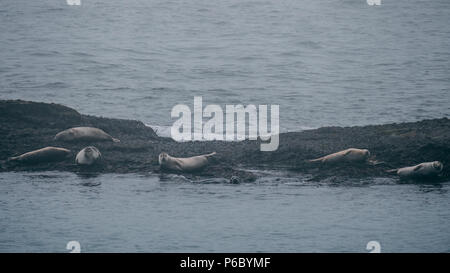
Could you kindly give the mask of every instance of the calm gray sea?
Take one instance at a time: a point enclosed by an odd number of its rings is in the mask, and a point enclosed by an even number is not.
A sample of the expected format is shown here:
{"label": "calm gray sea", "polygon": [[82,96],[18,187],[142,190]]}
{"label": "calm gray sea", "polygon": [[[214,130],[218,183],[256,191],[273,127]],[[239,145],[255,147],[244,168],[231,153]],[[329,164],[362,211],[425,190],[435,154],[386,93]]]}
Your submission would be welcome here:
{"label": "calm gray sea", "polygon": [[[329,125],[347,126],[412,121],[450,116],[450,0],[382,0],[382,6],[368,6],[365,0],[224,0],[82,0],[82,6],[68,6],[65,0],[0,0],[0,99],[18,99],[62,103],[86,114],[139,120],[158,128],[166,128],[172,124],[170,113],[173,106],[180,103],[192,105],[194,96],[202,96],[205,104],[280,104],[280,131],[295,131]],[[0,173],[0,252],[64,251],[67,241],[79,240],[83,251],[144,251],[157,252],[180,251],[264,251],[287,252],[318,251],[366,251],[367,241],[379,240],[383,251],[400,251],[450,252],[450,183],[431,185],[401,184],[394,180],[377,179],[320,184],[309,182],[302,175],[282,172],[270,172],[253,184],[229,185],[219,179],[195,182],[172,176],[108,175],[86,178],[69,173]]]}

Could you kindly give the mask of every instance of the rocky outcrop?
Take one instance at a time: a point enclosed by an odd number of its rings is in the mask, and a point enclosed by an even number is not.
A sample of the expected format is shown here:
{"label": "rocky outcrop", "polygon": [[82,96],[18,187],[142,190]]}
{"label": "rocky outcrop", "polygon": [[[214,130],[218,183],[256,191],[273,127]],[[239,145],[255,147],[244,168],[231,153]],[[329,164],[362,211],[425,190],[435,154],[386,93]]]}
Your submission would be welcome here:
{"label": "rocky outcrop", "polygon": [[[314,179],[323,179],[334,176],[343,177],[372,177],[389,175],[385,170],[416,164],[422,162],[438,160],[444,164],[443,180],[449,180],[450,152],[450,120],[446,118],[409,123],[378,125],[358,127],[328,127],[312,130],[280,134],[280,146],[275,152],[260,152],[260,141],[250,141],[232,142],[218,141],[188,142],[178,143],[169,138],[158,137],[153,130],[139,121],[90,116],[81,114],[75,110],[61,105],[14,100],[16,101],[0,101],[0,160],[2,164],[0,171],[34,171],[53,170],[77,172],[116,173],[134,173],[159,172],[158,155],[163,151],[178,157],[185,157],[217,151],[217,155],[213,163],[201,172],[186,175],[191,178],[210,177],[238,177],[243,181],[254,181],[255,175],[242,169],[277,169],[281,168],[314,175]],[[360,164],[325,166],[311,164],[307,160],[345,149],[351,147],[370,149],[373,159],[380,163],[376,165]],[[120,143],[107,142],[87,143],[67,143],[54,141],[54,136],[60,131],[77,126],[90,126],[100,128],[114,137],[120,139]],[[74,157],[62,162],[27,165],[8,162],[7,158],[47,146],[55,146],[70,149]],[[77,152],[88,145],[94,145],[100,149],[104,159],[102,164],[88,169],[76,165],[74,159]]]}

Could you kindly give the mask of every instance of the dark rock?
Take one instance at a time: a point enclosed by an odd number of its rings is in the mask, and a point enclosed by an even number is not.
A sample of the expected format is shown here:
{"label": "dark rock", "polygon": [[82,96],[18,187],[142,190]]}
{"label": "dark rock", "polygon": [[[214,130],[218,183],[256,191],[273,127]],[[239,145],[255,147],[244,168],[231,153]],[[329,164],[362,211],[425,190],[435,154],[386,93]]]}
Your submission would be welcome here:
{"label": "dark rock", "polygon": [[[201,177],[222,177],[230,180],[234,175],[244,182],[253,181],[257,178],[253,173],[243,170],[247,168],[258,169],[272,169],[283,168],[313,175],[313,179],[319,180],[334,176],[343,177],[364,177],[387,176],[386,170],[413,165],[423,162],[439,160],[444,164],[443,179],[450,178],[450,120],[446,118],[409,123],[377,125],[358,127],[328,127],[300,132],[284,133],[280,135],[280,146],[275,152],[260,152],[260,141],[248,141],[236,142],[214,141],[178,143],[169,138],[158,137],[152,129],[138,121],[106,118],[83,115],[72,109],[61,105],[14,100],[16,101],[0,101],[0,163],[9,157],[18,155],[47,146],[63,147],[69,149],[75,154],[85,146],[94,145],[100,150],[103,156],[103,163],[95,168],[96,173],[134,173],[161,172],[158,163],[158,154],[164,151],[175,157],[186,157],[213,152],[217,152],[214,163],[198,173],[186,174],[188,178],[195,179]],[[350,147],[370,149],[373,159],[384,163],[379,165],[359,164],[346,164],[335,166],[321,166],[313,165],[306,161]],[[87,143],[72,143],[56,142],[52,139],[58,132],[75,126],[90,126],[102,129],[113,137],[120,139],[120,143],[105,142]],[[50,164],[44,163],[31,166],[1,164],[0,171],[34,171],[55,170],[82,173],[83,169],[75,164],[73,157],[65,161]]]}

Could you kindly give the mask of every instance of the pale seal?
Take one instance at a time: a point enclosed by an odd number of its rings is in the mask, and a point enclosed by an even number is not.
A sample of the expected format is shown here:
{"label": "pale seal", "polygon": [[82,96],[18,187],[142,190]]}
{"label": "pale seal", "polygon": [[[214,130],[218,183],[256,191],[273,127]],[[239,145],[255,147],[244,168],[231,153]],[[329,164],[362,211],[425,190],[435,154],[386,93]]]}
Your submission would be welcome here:
{"label": "pale seal", "polygon": [[352,162],[365,162],[369,159],[370,155],[370,151],[366,149],[362,149],[350,148],[348,149],[331,154],[316,159],[310,160],[308,161],[310,162],[331,163]]}
{"label": "pale seal", "polygon": [[58,141],[107,141],[120,142],[120,140],[114,138],[102,130],[98,128],[90,127],[74,127],[60,132],[56,135],[54,139]]}
{"label": "pale seal", "polygon": [[100,152],[96,147],[92,146],[88,146],[88,147],[83,148],[76,156],[75,162],[80,165],[91,165],[99,161],[102,157],[101,153]]}
{"label": "pale seal", "polygon": [[172,157],[164,152],[159,155],[159,163],[161,167],[170,170],[183,172],[191,172],[196,171],[206,166],[209,162],[209,158],[217,153],[214,152],[209,154],[185,158],[180,158]]}
{"label": "pale seal", "polygon": [[402,178],[410,178],[429,177],[436,176],[441,173],[443,169],[443,165],[442,163],[438,161],[433,161],[435,162],[426,162],[418,164],[418,165],[391,170],[388,172],[396,172],[399,177]]}
{"label": "pale seal", "polygon": [[67,149],[55,147],[47,147],[26,153],[19,156],[9,158],[8,161],[14,161],[24,163],[39,163],[44,162],[61,161],[67,158],[71,153],[71,151]]}

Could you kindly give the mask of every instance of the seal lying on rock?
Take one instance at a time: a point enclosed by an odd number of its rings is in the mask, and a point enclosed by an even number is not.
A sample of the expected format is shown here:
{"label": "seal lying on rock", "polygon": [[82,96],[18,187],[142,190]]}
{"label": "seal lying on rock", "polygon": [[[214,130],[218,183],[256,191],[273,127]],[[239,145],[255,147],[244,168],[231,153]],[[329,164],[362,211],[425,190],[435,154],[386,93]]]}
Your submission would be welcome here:
{"label": "seal lying on rock", "polygon": [[180,158],[172,157],[164,152],[159,155],[159,163],[161,167],[169,170],[185,172],[191,172],[196,171],[206,166],[209,162],[209,158],[217,153],[214,152],[210,154],[202,155],[186,158]]}
{"label": "seal lying on rock", "polygon": [[101,153],[100,152],[97,148],[92,146],[88,146],[83,149],[78,153],[76,157],[75,162],[80,165],[91,165],[99,161],[102,157]]}
{"label": "seal lying on rock", "polygon": [[396,172],[399,177],[403,179],[411,178],[430,177],[436,176],[441,173],[443,169],[443,165],[442,163],[438,161],[433,161],[435,162],[429,162],[421,163],[417,165],[408,167],[399,168],[399,169],[390,170],[387,172]]}
{"label": "seal lying on rock", "polygon": [[350,148],[348,149],[331,154],[316,159],[310,160],[308,161],[310,162],[331,163],[353,162],[365,162],[369,159],[370,155],[370,151],[366,149],[362,149]]}
{"label": "seal lying on rock", "polygon": [[120,142],[120,140],[114,138],[102,130],[98,128],[90,127],[75,127],[63,131],[57,134],[54,139],[58,141],[107,141]]}
{"label": "seal lying on rock", "polygon": [[14,161],[24,163],[39,163],[44,162],[61,161],[67,158],[71,153],[71,151],[67,149],[55,147],[44,147],[46,148],[39,149],[34,151],[28,152],[19,156],[9,158],[8,161]]}

